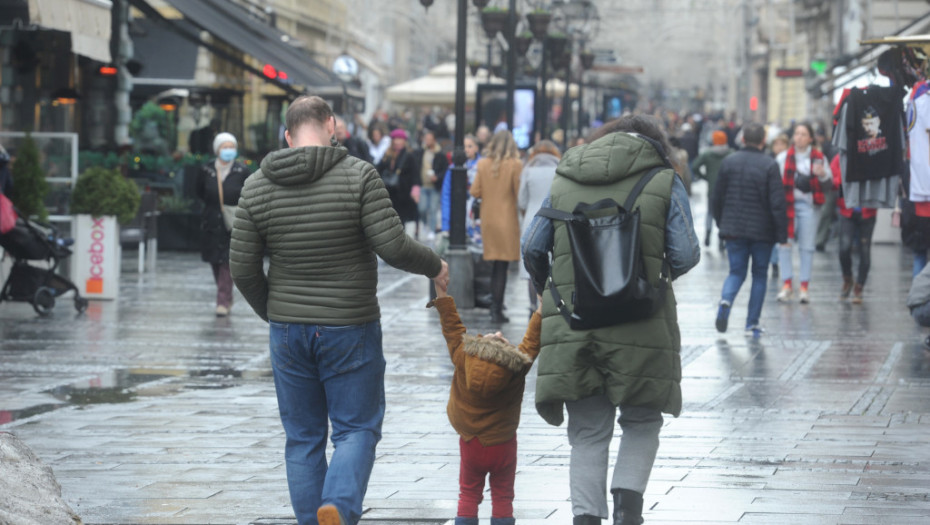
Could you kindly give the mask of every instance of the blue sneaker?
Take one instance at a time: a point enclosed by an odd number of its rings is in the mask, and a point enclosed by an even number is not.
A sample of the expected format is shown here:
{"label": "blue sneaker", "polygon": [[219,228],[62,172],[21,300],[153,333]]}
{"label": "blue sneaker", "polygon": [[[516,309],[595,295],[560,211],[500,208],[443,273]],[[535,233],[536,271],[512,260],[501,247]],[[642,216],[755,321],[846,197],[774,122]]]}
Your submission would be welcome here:
{"label": "blue sneaker", "polygon": [[722,333],[726,332],[728,324],[728,319],[730,312],[730,303],[725,300],[721,300],[719,304],[717,316],[716,321],[716,328],[718,332]]}
{"label": "blue sneaker", "polygon": [[763,328],[758,325],[754,325],[746,328],[745,336],[755,339],[759,339],[765,331]]}

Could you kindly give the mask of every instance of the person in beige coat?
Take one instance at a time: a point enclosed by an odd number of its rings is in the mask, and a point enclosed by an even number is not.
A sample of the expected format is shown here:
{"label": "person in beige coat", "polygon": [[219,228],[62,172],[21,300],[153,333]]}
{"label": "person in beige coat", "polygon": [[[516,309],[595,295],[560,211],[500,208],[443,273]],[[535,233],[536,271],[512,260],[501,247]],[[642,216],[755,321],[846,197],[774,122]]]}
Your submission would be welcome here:
{"label": "person in beige coat", "polygon": [[517,147],[510,132],[505,130],[495,133],[485,151],[485,157],[478,162],[476,176],[470,190],[471,195],[481,200],[481,228],[484,254],[484,260],[492,262],[491,290],[492,302],[490,309],[492,323],[510,322],[503,314],[503,297],[506,286],[508,263],[520,260],[520,228],[517,204],[522,166]]}

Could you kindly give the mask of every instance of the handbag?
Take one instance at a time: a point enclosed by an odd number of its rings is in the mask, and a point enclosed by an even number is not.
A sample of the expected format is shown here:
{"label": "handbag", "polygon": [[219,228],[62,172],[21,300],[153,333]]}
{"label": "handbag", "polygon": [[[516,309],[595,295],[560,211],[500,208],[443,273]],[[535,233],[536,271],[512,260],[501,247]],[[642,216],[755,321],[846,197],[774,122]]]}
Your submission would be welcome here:
{"label": "handbag", "polygon": [[0,193],[0,234],[5,234],[14,228],[18,217],[11,200],[2,193]]}
{"label": "handbag", "polygon": [[803,193],[811,193],[812,189],[811,176],[807,175],[804,175],[800,173],[796,173],[795,178],[795,187]]}
{"label": "handbag", "polygon": [[218,186],[219,202],[224,224],[227,231],[231,231],[233,227],[237,205],[226,205],[224,202],[224,197],[222,183],[218,175],[216,178]]}
{"label": "handbag", "polygon": [[397,189],[400,185],[400,177],[399,170],[392,170],[389,168],[385,168],[381,174],[385,187],[389,189]]}
{"label": "handbag", "polygon": [[565,222],[571,249],[574,278],[573,307],[571,312],[550,277],[549,288],[557,308],[572,330],[586,330],[646,319],[650,317],[664,305],[670,270],[667,260],[663,259],[662,272],[658,285],[654,286],[648,281],[642,259],[640,229],[640,209],[633,209],[635,201],[645,186],[663,167],[654,169],[639,180],[622,207],[609,197],[592,204],[579,203],[571,213],[551,208],[541,208],[537,215]]}

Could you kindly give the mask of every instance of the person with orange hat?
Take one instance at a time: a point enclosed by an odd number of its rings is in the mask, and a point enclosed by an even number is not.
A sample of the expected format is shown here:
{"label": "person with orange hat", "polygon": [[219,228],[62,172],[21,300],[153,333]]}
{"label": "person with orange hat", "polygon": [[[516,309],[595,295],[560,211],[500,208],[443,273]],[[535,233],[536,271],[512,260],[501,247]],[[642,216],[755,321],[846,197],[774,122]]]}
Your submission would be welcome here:
{"label": "person with orange hat", "polygon": [[[713,207],[713,200],[718,174],[723,160],[734,151],[728,145],[728,138],[725,132],[721,130],[717,130],[712,133],[712,146],[703,150],[694,160],[691,165],[691,170],[695,177],[704,179],[708,182],[707,199],[707,211],[705,225],[706,232],[704,242],[704,246],[710,246],[710,240],[713,227],[713,217],[711,211]],[[720,251],[724,250],[724,241],[720,239],[719,244]]]}

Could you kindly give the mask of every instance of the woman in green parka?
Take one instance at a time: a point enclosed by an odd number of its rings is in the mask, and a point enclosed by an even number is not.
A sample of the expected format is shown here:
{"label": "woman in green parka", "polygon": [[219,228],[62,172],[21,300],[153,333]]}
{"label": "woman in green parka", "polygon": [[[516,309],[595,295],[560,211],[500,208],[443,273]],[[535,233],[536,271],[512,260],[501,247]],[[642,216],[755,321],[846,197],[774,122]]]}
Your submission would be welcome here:
{"label": "woman in green parka", "polygon": [[[563,405],[568,413],[568,436],[571,447],[570,486],[574,525],[597,525],[608,516],[606,488],[610,444],[618,408],[622,436],[610,488],[614,500],[613,525],[642,524],[643,495],[657,453],[663,412],[678,416],[682,407],[680,341],[674,293],[669,285],[664,306],[648,319],[589,330],[572,330],[560,313],[545,285],[557,287],[562,298],[574,297],[572,257],[565,223],[535,216],[523,240],[525,266],[544,299],[536,397],[537,410],[548,423],[559,426],[563,420]],[[700,247],[694,228],[686,189],[667,158],[668,144],[665,134],[653,119],[643,116],[628,116],[602,126],[587,144],[570,149],[561,160],[544,206],[571,212],[579,202],[594,203],[608,196],[622,204],[638,180],[655,168],[664,168],[647,184],[635,202],[641,213],[641,247],[648,280],[657,285],[665,258],[673,280],[691,269],[700,261]]]}

